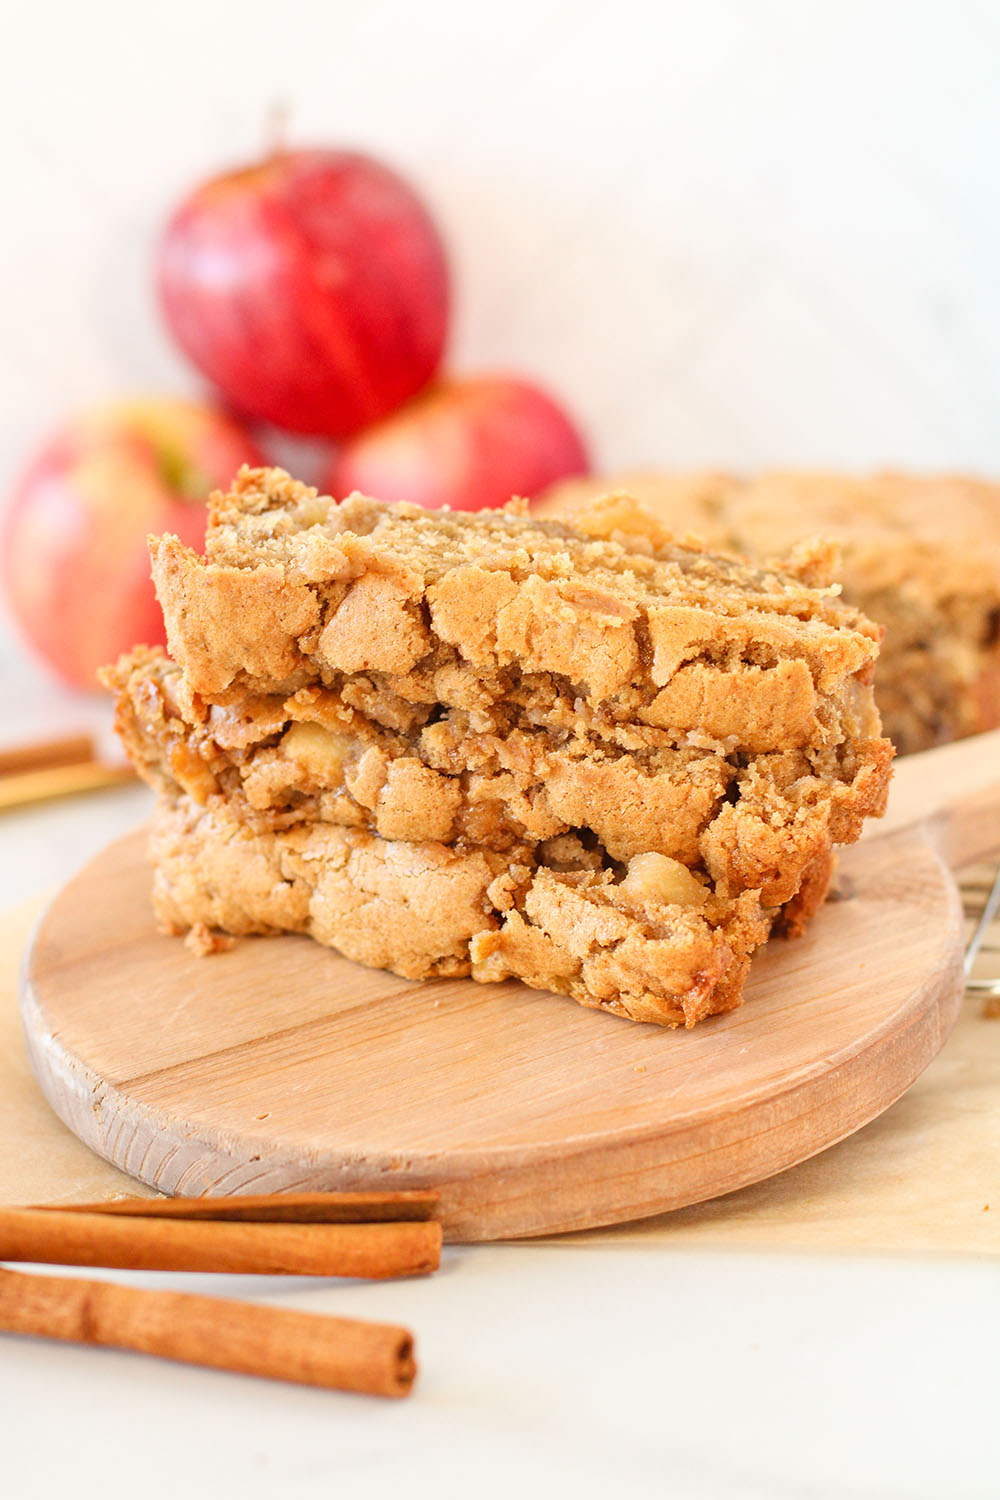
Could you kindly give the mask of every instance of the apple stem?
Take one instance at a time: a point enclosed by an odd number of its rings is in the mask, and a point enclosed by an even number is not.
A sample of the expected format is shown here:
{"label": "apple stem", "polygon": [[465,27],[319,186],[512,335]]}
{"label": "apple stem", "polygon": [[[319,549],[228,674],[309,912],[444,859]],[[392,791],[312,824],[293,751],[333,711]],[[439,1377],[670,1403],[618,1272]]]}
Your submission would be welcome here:
{"label": "apple stem", "polygon": [[279,98],[272,100],[266,112],[264,124],[264,141],[265,155],[272,158],[281,156],[286,151],[288,128],[291,112],[291,108],[287,99]]}

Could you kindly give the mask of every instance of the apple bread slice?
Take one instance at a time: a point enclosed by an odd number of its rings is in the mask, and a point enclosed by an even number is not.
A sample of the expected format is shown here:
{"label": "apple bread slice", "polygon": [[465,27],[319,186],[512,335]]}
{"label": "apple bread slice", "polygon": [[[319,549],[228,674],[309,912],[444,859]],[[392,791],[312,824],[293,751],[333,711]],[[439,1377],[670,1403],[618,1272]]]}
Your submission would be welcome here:
{"label": "apple bread slice", "polygon": [[223,802],[208,810],[183,797],[161,800],[153,826],[154,906],[161,925],[169,932],[304,933],[357,962],[419,980],[438,974],[490,982],[512,977],[621,1016],[668,1026],[687,1025],[738,1005],[752,954],[766,939],[772,920],[752,891],[732,899],[719,896],[681,864],[663,855],[637,855],[621,878],[572,835],[529,849],[460,848],[431,841],[384,840],[363,830],[308,823],[273,832],[252,832]]}
{"label": "apple bread slice", "polygon": [[839,587],[821,579],[818,556],[800,562],[800,572],[758,569],[644,532],[639,511],[627,532],[596,537],[564,523],[509,511],[452,514],[352,497],[339,506],[276,470],[242,470],[229,495],[213,496],[204,559],[170,536],[152,540],[153,571],[171,650],[191,689],[210,699],[231,689],[284,695],[319,684],[388,728],[413,729],[445,708],[466,709],[484,730],[504,721],[513,703],[536,723],[564,732],[609,735],[617,725],[645,725],[725,753],[826,747],[880,735],[870,687],[881,631],[839,599]]}

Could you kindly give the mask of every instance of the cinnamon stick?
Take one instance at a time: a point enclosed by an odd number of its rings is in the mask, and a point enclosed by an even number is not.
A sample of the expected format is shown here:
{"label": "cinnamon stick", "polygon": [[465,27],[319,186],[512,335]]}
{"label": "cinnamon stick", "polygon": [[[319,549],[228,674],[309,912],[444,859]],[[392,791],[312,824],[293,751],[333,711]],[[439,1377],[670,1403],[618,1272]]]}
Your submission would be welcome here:
{"label": "cinnamon stick", "polygon": [[144,1218],[48,1210],[0,1208],[0,1260],[159,1270],[363,1277],[373,1279],[428,1273],[439,1266],[442,1234],[440,1224],[434,1221],[354,1224],[304,1224],[215,1222]]}
{"label": "cinnamon stick", "polygon": [[103,789],[135,780],[135,774],[130,767],[111,765],[95,761],[61,766],[51,766],[28,771],[17,772],[0,777],[0,810],[83,792]]}
{"label": "cinnamon stick", "polygon": [[57,766],[75,765],[93,761],[95,757],[95,745],[93,735],[82,731],[46,740],[12,745],[0,749],[0,777],[21,772]]}
{"label": "cinnamon stick", "polygon": [[341,1318],[275,1309],[255,1304],[187,1294],[144,1291],[103,1282],[0,1270],[0,1329],[81,1344],[109,1346],[152,1354],[178,1361],[322,1387],[393,1397],[406,1396],[416,1374],[412,1335],[404,1328]]}
{"label": "cinnamon stick", "polygon": [[235,1195],[157,1199],[133,1197],[99,1203],[39,1205],[39,1210],[148,1218],[225,1221],[306,1223],[354,1223],[424,1221],[433,1218],[440,1196],[430,1191],[402,1190],[379,1192],[332,1192]]}

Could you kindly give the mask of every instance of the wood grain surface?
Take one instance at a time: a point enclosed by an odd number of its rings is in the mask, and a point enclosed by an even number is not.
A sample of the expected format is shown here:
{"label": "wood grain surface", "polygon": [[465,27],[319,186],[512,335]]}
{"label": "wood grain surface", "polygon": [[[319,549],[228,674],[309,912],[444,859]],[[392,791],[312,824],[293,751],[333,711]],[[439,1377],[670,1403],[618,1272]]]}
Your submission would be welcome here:
{"label": "wood grain surface", "polygon": [[438,1187],[448,1237],[467,1240],[533,1235],[619,1222],[702,1200],[772,1175],[849,1134],[893,1102],[936,1054],[954,1021],[962,989],[960,905],[948,867],[923,830],[903,829],[850,851],[844,859],[840,899],[827,904],[804,939],[770,945],[755,964],[744,1008],[683,1033],[622,1021],[513,983],[485,987],[466,981],[410,982],[353,964],[303,938],[244,940],[229,952],[201,960],[153,928],[142,833],[113,844],[61,893],[43,919],[26,959],[21,1004],[32,1063],[52,1107],[83,1140],[124,1170],[167,1193]]}

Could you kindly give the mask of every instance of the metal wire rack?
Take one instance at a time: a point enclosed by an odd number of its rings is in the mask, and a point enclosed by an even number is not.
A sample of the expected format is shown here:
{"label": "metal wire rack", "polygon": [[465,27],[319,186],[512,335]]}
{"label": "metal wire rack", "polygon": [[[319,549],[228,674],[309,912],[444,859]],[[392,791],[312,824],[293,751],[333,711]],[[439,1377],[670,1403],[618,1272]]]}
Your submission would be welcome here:
{"label": "metal wire rack", "polygon": [[982,997],[984,1014],[1000,1017],[1000,865],[985,864],[968,869],[960,882],[969,937],[966,950],[965,969],[968,994]]}

